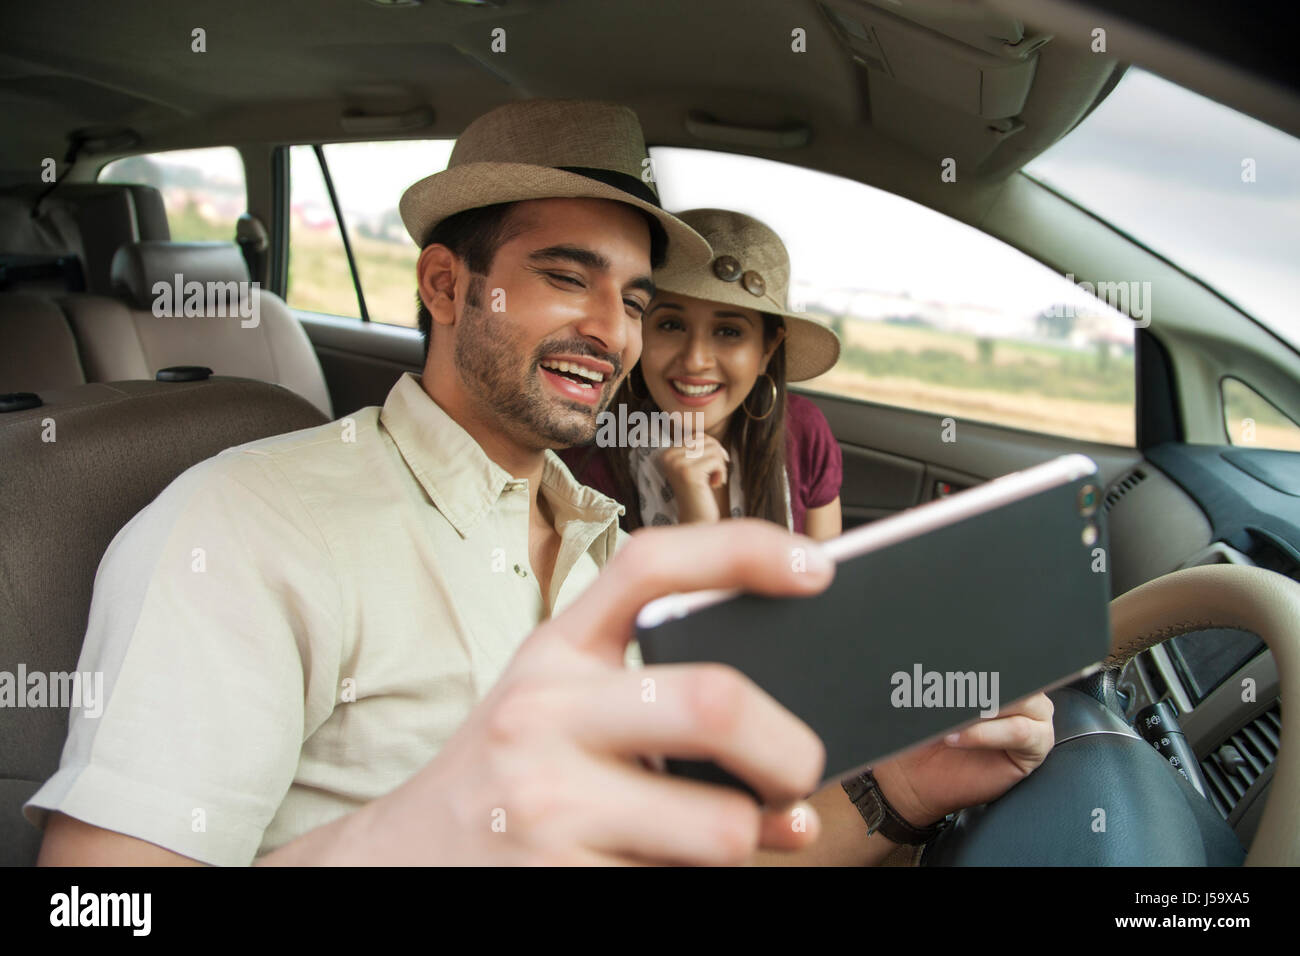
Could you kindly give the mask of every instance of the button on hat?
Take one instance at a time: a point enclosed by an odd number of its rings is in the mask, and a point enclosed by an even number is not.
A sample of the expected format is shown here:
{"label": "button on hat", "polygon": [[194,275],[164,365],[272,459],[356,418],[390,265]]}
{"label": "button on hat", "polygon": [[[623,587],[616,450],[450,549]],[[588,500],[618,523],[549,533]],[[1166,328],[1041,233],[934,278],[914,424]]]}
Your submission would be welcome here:
{"label": "button on hat", "polygon": [[721,255],[714,259],[713,264],[714,274],[724,281],[734,281],[740,278],[741,274],[740,263],[734,257],[727,255]]}

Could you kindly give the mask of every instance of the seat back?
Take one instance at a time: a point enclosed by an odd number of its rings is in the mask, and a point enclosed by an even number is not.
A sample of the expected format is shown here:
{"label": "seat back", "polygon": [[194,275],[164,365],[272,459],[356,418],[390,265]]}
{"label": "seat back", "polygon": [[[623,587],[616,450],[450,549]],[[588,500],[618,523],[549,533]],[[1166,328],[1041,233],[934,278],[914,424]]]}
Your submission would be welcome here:
{"label": "seat back", "polygon": [[[324,423],[324,415],[303,398],[279,386],[256,381],[214,378],[196,382],[120,382],[84,385],[43,395],[43,406],[0,414],[0,597],[0,679],[28,705],[38,699],[29,694],[32,675],[49,675],[75,673],[88,621],[93,584],[100,559],[117,532],[185,469],[229,447]],[[48,695],[44,706],[0,706],[0,866],[34,863],[42,834],[23,818],[21,806],[57,769],[68,726],[70,709]]]}
{"label": "seat back", "polygon": [[[0,392],[41,391],[67,388],[87,381],[74,334],[55,297],[71,293],[111,293],[111,260],[120,246],[142,239],[168,240],[169,228],[160,191],[147,185],[83,183],[61,183],[51,191],[47,186],[31,183],[0,190]],[[103,381],[150,376],[133,373],[111,376]]]}
{"label": "seat back", "polygon": [[44,296],[22,292],[0,293],[0,392],[41,392],[53,389],[63,389],[83,384],[86,380],[75,339],[63,312],[55,301]]}
{"label": "seat back", "polygon": [[322,369],[306,333],[279,296],[252,287],[246,263],[235,243],[207,242],[183,243],[150,240],[126,244],[115,253],[112,269],[115,297],[69,295],[58,298],[78,341],[87,382],[153,378],[159,368],[180,365],[206,366],[219,375],[236,376],[277,383],[303,396],[330,418],[333,413]]}

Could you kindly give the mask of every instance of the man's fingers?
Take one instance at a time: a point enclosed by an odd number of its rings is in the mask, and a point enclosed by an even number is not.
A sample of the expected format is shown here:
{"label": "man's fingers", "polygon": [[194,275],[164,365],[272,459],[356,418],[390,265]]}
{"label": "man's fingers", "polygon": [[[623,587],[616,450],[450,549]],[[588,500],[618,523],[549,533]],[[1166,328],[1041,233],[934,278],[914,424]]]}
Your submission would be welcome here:
{"label": "man's fingers", "polygon": [[816,810],[805,800],[792,806],[764,811],[760,834],[760,848],[776,850],[798,850],[812,845],[820,837],[821,825]]}
{"label": "man's fingers", "polygon": [[[1022,724],[1007,725],[1003,722],[1017,715],[1050,726],[1055,706],[1046,694],[1039,692],[1001,707],[995,717],[983,720],[961,732],[947,735],[947,743],[960,746],[994,747],[998,744],[987,742],[1008,739],[1009,735],[1014,736],[1016,731],[1004,730],[1008,726],[1023,728]],[[993,731],[974,732],[975,727],[995,726]]]}
{"label": "man's fingers", "polygon": [[613,662],[621,660],[638,612],[648,601],[677,592],[733,588],[773,595],[811,595],[825,590],[833,576],[833,564],[813,539],[793,534],[771,522],[755,519],[733,519],[714,524],[696,524],[638,530],[609,562],[597,581],[572,605],[547,627],[587,651]]}
{"label": "man's fingers", "polygon": [[1003,750],[1026,754],[1044,754],[1050,750],[1053,742],[1052,725],[1047,721],[1036,720],[1021,714],[981,721],[961,731],[955,742],[948,736],[947,743],[965,749],[982,749]]}
{"label": "man's fingers", "polygon": [[623,763],[611,762],[599,768],[590,783],[590,792],[600,793],[601,800],[586,811],[582,838],[586,847],[597,852],[658,862],[699,865],[736,865],[747,859],[762,844],[763,820],[758,808],[747,795],[733,790],[651,772]]}
{"label": "man's fingers", "polygon": [[547,725],[561,727],[589,751],[621,755],[654,754],[687,759],[711,759],[749,784],[768,806],[785,806],[814,790],[824,765],[824,747],[814,732],[738,671],[717,664],[650,666],[567,686],[548,703]]}
{"label": "man's fingers", "polygon": [[1054,706],[1050,698],[1042,692],[1038,692],[1029,696],[1003,706],[998,711],[997,718],[1021,714],[1036,720],[1050,720],[1054,712]]}
{"label": "man's fingers", "polygon": [[737,865],[747,860],[756,849],[793,851],[807,847],[818,839],[822,827],[815,809],[805,801],[761,812],[746,795],[724,788],[667,776],[657,776],[625,764],[611,764],[594,783],[604,799],[588,816],[587,847],[599,853],[654,862],[699,865]]}

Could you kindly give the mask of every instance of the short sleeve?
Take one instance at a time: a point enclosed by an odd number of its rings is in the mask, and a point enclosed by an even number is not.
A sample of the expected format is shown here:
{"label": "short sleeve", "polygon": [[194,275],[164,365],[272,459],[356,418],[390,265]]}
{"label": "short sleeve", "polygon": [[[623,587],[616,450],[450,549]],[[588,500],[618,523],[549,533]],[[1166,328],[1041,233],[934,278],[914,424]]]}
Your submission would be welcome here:
{"label": "short sleeve", "polygon": [[47,811],[56,810],[93,825],[136,837],[203,862],[225,866],[250,864],[295,776],[307,727],[321,724],[333,706],[341,623],[338,585],[328,550],[310,516],[270,458],[229,451],[182,474],[119,532],[103,557],[96,576],[87,631],[78,668],[103,683],[99,699],[73,709],[59,769],[23,808],[30,822],[43,826]]}
{"label": "short sleeve", "polygon": [[807,509],[819,508],[829,504],[840,495],[843,475],[842,452],[823,413],[812,401],[800,397],[798,420],[801,469],[804,485],[804,501]]}

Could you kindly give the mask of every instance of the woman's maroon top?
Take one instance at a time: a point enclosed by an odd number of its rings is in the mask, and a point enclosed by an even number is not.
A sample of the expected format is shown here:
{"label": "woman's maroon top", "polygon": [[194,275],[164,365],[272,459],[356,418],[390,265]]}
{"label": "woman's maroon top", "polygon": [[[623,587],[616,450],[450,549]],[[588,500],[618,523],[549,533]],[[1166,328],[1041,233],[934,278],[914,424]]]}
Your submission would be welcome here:
{"label": "woman's maroon top", "polygon": [[[794,531],[805,532],[805,518],[808,510],[826,505],[839,496],[842,482],[842,453],[822,412],[811,400],[794,393],[787,393],[786,464],[791,493],[791,508]],[[639,508],[637,502],[621,500],[616,492],[613,476],[602,454],[591,445],[561,450],[559,455],[579,481],[620,502],[629,511]],[[626,517],[620,521],[626,529]]]}

